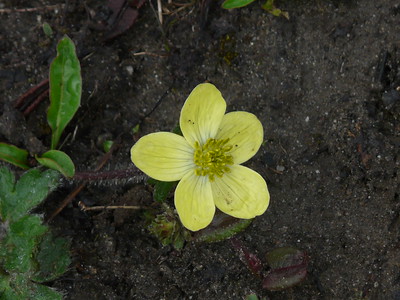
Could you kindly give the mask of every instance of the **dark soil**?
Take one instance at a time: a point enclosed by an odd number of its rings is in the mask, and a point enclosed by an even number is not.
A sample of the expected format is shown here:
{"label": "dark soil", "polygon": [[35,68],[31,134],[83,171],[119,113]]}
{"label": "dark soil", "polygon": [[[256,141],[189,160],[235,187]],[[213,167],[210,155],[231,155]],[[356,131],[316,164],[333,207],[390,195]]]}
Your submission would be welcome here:
{"label": "dark soil", "polygon": [[[118,180],[89,186],[50,223],[54,229],[71,239],[73,262],[68,274],[49,284],[64,292],[67,299],[241,299],[253,292],[268,299],[400,299],[400,204],[399,191],[400,95],[400,53],[399,46],[400,7],[397,0],[331,1],[278,1],[277,6],[290,13],[290,20],[274,17],[261,9],[258,1],[245,8],[229,11],[220,8],[221,1],[211,1],[207,19],[198,2],[173,15],[165,16],[162,30],[149,3],[140,8],[138,21],[123,34],[102,43],[108,29],[95,30],[96,25],[108,22],[110,14],[106,1],[63,1],[6,1],[0,1],[0,9],[38,7],[61,4],[65,6],[28,12],[7,11],[0,14],[0,82],[2,114],[12,114],[11,103],[30,88],[47,78],[50,61],[54,58],[57,41],[66,33],[72,38],[81,57],[83,84],[82,105],[77,115],[67,129],[64,136],[70,135],[62,149],[72,157],[79,171],[94,170],[102,156],[102,140],[114,140],[121,134],[121,144],[107,165],[108,170],[131,168],[129,149],[138,137],[131,129],[141,121],[139,136],[156,131],[170,131],[177,123],[181,107],[189,93],[197,84],[209,80],[220,89],[228,104],[228,111],[243,110],[257,114],[265,128],[265,144],[248,164],[267,180],[271,195],[271,205],[264,215],[255,219],[248,229],[238,235],[245,245],[263,259],[266,252],[280,246],[291,246],[307,251],[310,261],[308,278],[299,286],[280,292],[269,292],[262,289],[261,281],[249,272],[228,241],[209,244],[189,243],[180,251],[164,246],[148,232],[143,212],[122,210],[80,211],[78,200],[90,205],[153,205],[151,187],[142,182],[134,183]],[[47,99],[26,118],[21,118],[6,130],[3,125],[0,140],[15,143],[20,147],[34,149],[49,145],[49,131],[45,117]],[[50,196],[42,209],[50,216],[74,186],[66,185]],[[43,33],[42,22],[48,22],[56,33],[51,39]],[[138,52],[149,52],[144,55],[132,55]],[[146,116],[159,103],[156,109]]]}

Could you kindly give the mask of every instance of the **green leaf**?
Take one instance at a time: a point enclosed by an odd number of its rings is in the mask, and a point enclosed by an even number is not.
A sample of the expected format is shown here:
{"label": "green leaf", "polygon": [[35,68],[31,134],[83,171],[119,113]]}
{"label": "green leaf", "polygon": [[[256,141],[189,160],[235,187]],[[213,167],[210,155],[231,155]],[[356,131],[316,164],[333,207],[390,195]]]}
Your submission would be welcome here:
{"label": "green leaf", "polygon": [[15,146],[4,143],[0,143],[0,159],[19,167],[23,168],[24,169],[29,169],[29,166],[27,158],[28,156],[28,151],[19,148]]}
{"label": "green leaf", "polygon": [[2,300],[11,300],[15,299],[15,296],[10,286],[10,277],[11,276],[0,273],[0,295]]}
{"label": "green leaf", "polygon": [[80,103],[82,85],[82,81],[80,71],[80,64],[75,52],[75,47],[71,39],[65,36],[58,44],[57,49],[58,56],[53,61],[50,68],[50,101],[51,103],[47,115],[48,122],[52,130],[52,136],[51,149],[55,149],[57,146],[61,135],[66,126],[71,120],[79,107]]}
{"label": "green leaf", "polygon": [[8,168],[2,167],[0,169],[0,217],[1,219],[5,219],[7,210],[8,210],[7,204],[7,200],[13,191],[15,183],[15,179],[13,174]]}
{"label": "green leaf", "polygon": [[[0,195],[0,212],[3,220],[9,220],[14,221],[26,214],[45,199],[49,193],[57,187],[59,183],[59,172],[52,170],[48,170],[41,172],[37,169],[32,169],[24,173],[14,187],[11,186],[14,182],[14,178],[12,174],[8,173],[1,169],[0,170],[0,184],[2,184]],[[5,188],[3,190],[3,183]]]}
{"label": "green leaf", "polygon": [[159,181],[151,178],[147,181],[151,184],[154,184],[154,191],[153,196],[154,200],[160,203],[164,203],[166,199],[171,190],[177,185],[177,181],[175,182],[167,182]]}
{"label": "green leaf", "polygon": [[53,35],[53,31],[50,25],[48,24],[50,23],[44,22],[42,26],[44,33],[46,36],[51,37]]}
{"label": "green leaf", "polygon": [[105,140],[107,141],[104,141],[103,145],[103,149],[105,153],[108,153],[109,152],[111,148],[114,143],[114,142],[110,140]]}
{"label": "green leaf", "polygon": [[262,6],[263,9],[267,11],[270,11],[275,8],[274,4],[274,0],[266,0],[266,1]]}
{"label": "green leaf", "polygon": [[262,6],[262,8],[271,14],[277,17],[283,16],[284,17],[289,20],[289,13],[285,11],[280,10],[280,9],[275,7],[274,2],[274,0],[267,0]]}
{"label": "green leaf", "polygon": [[38,216],[28,215],[21,218],[17,221],[13,223],[10,223],[8,235],[0,242],[0,257],[4,267],[9,272],[19,272],[23,273],[32,270],[34,263],[32,260],[32,255],[40,237],[48,230],[47,226],[42,225],[42,219]]}
{"label": "green leaf", "polygon": [[222,7],[225,9],[231,9],[238,8],[246,6],[255,1],[256,0],[227,0],[223,2]]}
{"label": "green leaf", "polygon": [[35,275],[32,279],[37,282],[43,282],[50,281],[55,279],[67,271],[68,266],[70,265],[71,261],[69,253],[69,242],[65,239],[58,237],[54,237],[51,233],[47,233],[44,237],[40,244],[38,252],[36,259],[39,265],[39,269]]}
{"label": "green leaf", "polygon": [[61,151],[57,150],[49,150],[40,157],[36,156],[35,157],[38,162],[43,165],[51,169],[56,170],[63,174],[66,177],[70,178],[74,176],[75,172],[75,167],[73,162],[69,156],[65,153]]}
{"label": "green leaf", "polygon": [[162,214],[156,216],[152,221],[148,228],[151,233],[158,238],[161,243],[165,246],[171,244],[177,249],[181,249],[184,245],[185,241],[190,240],[190,234],[181,224],[171,209],[167,208],[167,211]]}
{"label": "green leaf", "polygon": [[30,298],[28,299],[43,300],[62,300],[62,296],[60,293],[53,289],[43,285],[39,284],[31,283],[30,290],[31,288],[30,294]]}
{"label": "green leaf", "polygon": [[258,296],[255,294],[249,294],[251,295],[247,295],[245,299],[246,300],[259,300]]}
{"label": "green leaf", "polygon": [[0,300],[24,300],[28,299],[41,300],[62,300],[62,295],[53,289],[43,285],[34,283],[30,281],[26,274],[15,274],[11,280],[11,276],[6,277],[2,278],[0,275]]}
{"label": "green leaf", "polygon": [[20,300],[29,299],[28,286],[28,278],[27,278],[22,274],[17,274],[13,276],[12,275],[12,279],[10,275],[10,278],[9,285],[4,295],[0,295],[6,300]]}
{"label": "green leaf", "polygon": [[132,134],[134,134],[138,133],[140,128],[140,124],[138,124],[132,128]]}
{"label": "green leaf", "polygon": [[172,133],[173,133],[183,136],[183,134],[181,130],[179,123],[174,129],[173,127]]}
{"label": "green leaf", "polygon": [[237,219],[222,213],[217,213],[214,218],[210,225],[204,229],[196,232],[193,237],[196,242],[216,242],[224,240],[230,238],[236,234],[242,231],[250,225],[253,219]]}

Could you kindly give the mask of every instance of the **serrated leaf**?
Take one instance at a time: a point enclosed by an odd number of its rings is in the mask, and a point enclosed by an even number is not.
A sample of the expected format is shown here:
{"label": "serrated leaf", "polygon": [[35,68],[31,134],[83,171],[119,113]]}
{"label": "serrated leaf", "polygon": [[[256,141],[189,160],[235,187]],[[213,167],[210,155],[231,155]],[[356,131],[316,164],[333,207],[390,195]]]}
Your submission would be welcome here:
{"label": "serrated leaf", "polygon": [[14,187],[10,188],[10,175],[6,173],[0,173],[6,176],[0,176],[7,184],[7,192],[0,191],[0,201],[1,215],[3,220],[9,220],[14,221],[26,214],[45,199],[49,193],[57,187],[59,182],[59,172],[52,170],[48,170],[41,172],[37,169],[31,169],[23,174]]}
{"label": "serrated leaf", "polygon": [[52,134],[51,149],[55,149],[57,146],[62,133],[66,126],[70,122],[80,105],[81,92],[82,88],[82,81],[80,71],[80,64],[75,51],[75,47],[71,39],[66,36],[58,42],[57,51],[58,55],[53,61],[50,68],[50,101],[51,103],[47,115],[48,122],[52,130]]}
{"label": "serrated leaf", "polygon": [[54,237],[51,233],[47,233],[44,237],[40,244],[36,258],[39,266],[39,270],[36,273],[32,279],[37,282],[43,282],[50,281],[55,279],[67,271],[68,266],[70,265],[71,261],[69,253],[69,244],[67,240],[59,237]]}
{"label": "serrated leaf", "polygon": [[7,200],[13,191],[15,184],[15,178],[13,174],[8,168],[2,167],[0,169],[0,217],[1,219],[5,219],[6,214],[7,210]]}
{"label": "serrated leaf", "polygon": [[0,273],[0,298],[6,300],[11,300],[15,299],[15,296],[10,286],[10,277],[11,276]]}
{"label": "serrated leaf", "polygon": [[243,7],[248,5],[255,1],[256,0],[227,0],[223,2],[222,7],[225,9],[231,9]]}
{"label": "serrated leaf", "polygon": [[62,299],[62,295],[60,293],[53,289],[44,285],[40,284],[31,283],[30,286],[30,298],[28,299],[43,300],[60,300]]}
{"label": "serrated leaf", "polygon": [[57,150],[50,150],[43,154],[41,157],[35,156],[36,160],[41,164],[51,169],[56,170],[63,174],[66,177],[71,178],[74,176],[75,172],[75,167],[73,162],[69,156],[65,153],[61,151]]}
{"label": "serrated leaf", "polygon": [[29,299],[29,291],[28,289],[29,279],[22,274],[15,274],[17,275],[13,275],[9,282],[9,288],[8,288],[4,298],[6,300],[20,300]]}
{"label": "serrated leaf", "polygon": [[0,292],[1,300],[14,300],[18,299],[13,290],[9,287],[3,289],[2,290],[0,286]]}
{"label": "serrated leaf", "polygon": [[27,158],[28,158],[28,151],[19,148],[13,145],[11,145],[4,143],[0,143],[0,159],[19,167],[23,168],[24,169],[29,169],[29,166]]}
{"label": "serrated leaf", "polygon": [[47,226],[42,225],[42,219],[38,216],[28,215],[21,218],[17,222],[10,223],[8,235],[2,240],[1,244],[0,255],[3,266],[8,272],[20,272],[22,273],[31,271],[35,262],[32,261],[32,254],[41,236],[48,230]]}

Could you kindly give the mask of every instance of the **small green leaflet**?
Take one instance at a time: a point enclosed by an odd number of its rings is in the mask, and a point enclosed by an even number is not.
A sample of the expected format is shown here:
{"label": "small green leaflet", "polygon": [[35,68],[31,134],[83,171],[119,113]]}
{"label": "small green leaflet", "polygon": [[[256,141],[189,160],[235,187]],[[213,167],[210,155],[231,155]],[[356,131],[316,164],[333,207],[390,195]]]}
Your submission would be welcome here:
{"label": "small green leaflet", "polygon": [[238,8],[246,6],[255,1],[256,0],[226,0],[222,5],[223,8],[226,9],[231,9]]}
{"label": "small green leaflet", "polygon": [[154,189],[153,196],[154,200],[160,203],[161,203],[165,202],[168,195],[173,188],[177,185],[177,181],[173,182],[169,182],[159,181],[152,178],[149,178],[148,183],[152,184],[154,185]]}
{"label": "small green leaflet", "polygon": [[69,37],[66,36],[58,42],[57,51],[58,55],[53,61],[50,67],[50,106],[47,115],[48,122],[52,130],[52,134],[51,149],[55,149],[59,142],[62,132],[73,117],[80,105],[82,82],[80,70],[80,64],[75,51],[75,47],[72,41]]}
{"label": "small green leaflet", "polygon": [[75,167],[73,162],[69,156],[65,153],[61,151],[57,150],[49,150],[40,157],[36,156],[35,157],[38,162],[43,165],[51,169],[56,170],[63,174],[66,177],[71,178],[74,176],[75,172]]}
{"label": "small green leaflet", "polygon": [[44,22],[42,26],[44,32],[46,36],[51,37],[53,36],[53,31],[49,23],[45,22]]}
{"label": "small green leaflet", "polygon": [[15,146],[4,143],[0,143],[0,159],[19,167],[23,168],[24,169],[29,169],[28,161],[27,159],[28,155],[28,151],[19,148]]}

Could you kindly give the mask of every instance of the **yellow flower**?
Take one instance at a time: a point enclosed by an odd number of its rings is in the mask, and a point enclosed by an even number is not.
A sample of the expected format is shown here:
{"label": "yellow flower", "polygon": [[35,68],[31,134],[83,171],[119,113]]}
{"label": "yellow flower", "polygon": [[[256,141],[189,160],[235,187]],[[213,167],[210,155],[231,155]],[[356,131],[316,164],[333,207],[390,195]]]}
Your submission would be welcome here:
{"label": "yellow flower", "polygon": [[152,133],[141,138],[131,149],[131,159],[138,168],[151,177],[161,181],[180,181],[176,187],[174,200],[176,209],[183,225],[193,231],[203,229],[211,223],[215,212],[215,207],[227,214],[238,218],[249,219],[264,213],[269,203],[269,193],[265,180],[256,172],[246,167],[240,165],[254,156],[260,147],[263,140],[263,126],[254,114],[238,111],[225,114],[226,108],[226,103],[218,89],[213,84],[205,83],[197,86],[188,97],[182,109],[180,117],[180,126],[183,136],[167,132]]}

